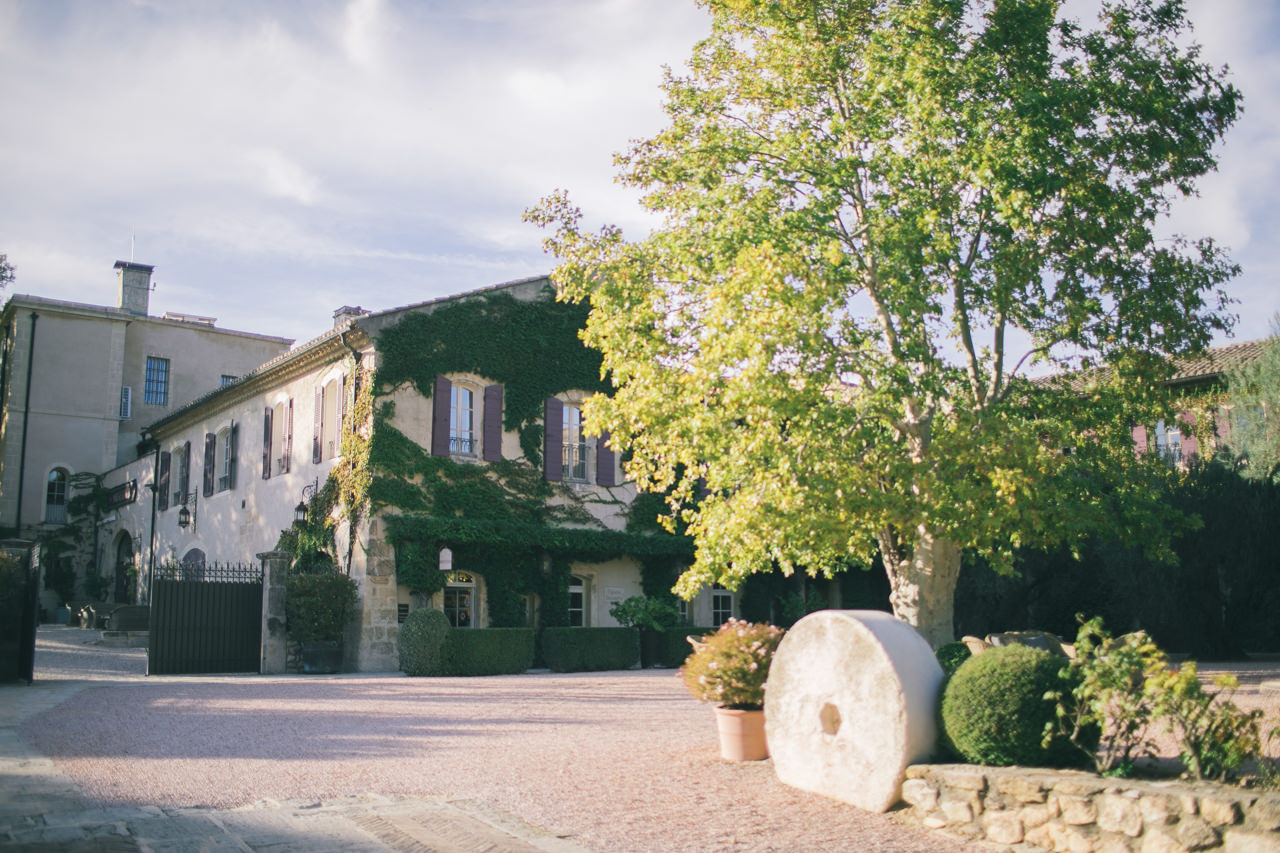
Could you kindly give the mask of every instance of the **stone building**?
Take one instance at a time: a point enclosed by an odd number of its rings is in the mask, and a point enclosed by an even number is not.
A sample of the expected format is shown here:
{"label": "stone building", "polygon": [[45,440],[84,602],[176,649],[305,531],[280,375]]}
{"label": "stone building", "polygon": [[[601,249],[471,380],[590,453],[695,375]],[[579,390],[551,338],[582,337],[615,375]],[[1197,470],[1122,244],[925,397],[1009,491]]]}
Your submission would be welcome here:
{"label": "stone building", "polygon": [[[247,373],[290,348],[290,339],[218,328],[213,318],[177,314],[149,315],[152,266],[117,261],[118,297],[115,306],[82,304],[26,295],[11,296],[0,314],[0,506],[0,525],[9,535],[32,540],[56,540],[68,522],[68,511],[79,487],[88,488],[96,476],[136,458],[142,427],[184,406],[200,395]],[[126,563],[133,557],[110,552],[100,536],[76,545],[76,552],[53,557],[78,573],[76,597],[85,593],[80,585],[86,569]],[[127,597],[125,572],[113,579],[116,600]],[[125,484],[109,502],[127,502],[137,497]],[[42,601],[49,610],[58,603],[54,592],[46,591]]]}

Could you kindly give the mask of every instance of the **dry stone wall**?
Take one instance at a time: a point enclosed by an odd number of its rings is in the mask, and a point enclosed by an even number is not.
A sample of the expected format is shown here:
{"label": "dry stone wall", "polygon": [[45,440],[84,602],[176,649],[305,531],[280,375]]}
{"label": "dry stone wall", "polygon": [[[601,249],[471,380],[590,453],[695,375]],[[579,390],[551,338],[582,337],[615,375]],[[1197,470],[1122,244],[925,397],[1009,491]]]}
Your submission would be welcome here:
{"label": "dry stone wall", "polygon": [[1111,780],[1084,772],[978,767],[967,765],[911,765],[901,792],[913,818],[926,826],[1021,851],[1038,850],[1077,853],[1184,853],[1188,851],[1223,851],[1227,853],[1280,853],[1280,794],[1218,785],[1168,781]]}

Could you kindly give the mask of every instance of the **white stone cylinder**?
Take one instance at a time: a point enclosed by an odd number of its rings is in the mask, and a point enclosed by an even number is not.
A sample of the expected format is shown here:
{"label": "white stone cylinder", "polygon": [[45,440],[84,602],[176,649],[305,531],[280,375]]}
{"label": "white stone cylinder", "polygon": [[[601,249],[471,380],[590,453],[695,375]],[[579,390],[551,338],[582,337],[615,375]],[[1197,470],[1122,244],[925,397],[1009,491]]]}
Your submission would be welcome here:
{"label": "white stone cylinder", "polygon": [[771,663],[765,698],[767,740],[778,778],[788,785],[838,799],[869,811],[884,812],[899,800],[906,766],[931,757],[937,742],[936,714],[943,673],[929,644],[913,627],[882,611],[826,611],[807,615],[786,633]]}

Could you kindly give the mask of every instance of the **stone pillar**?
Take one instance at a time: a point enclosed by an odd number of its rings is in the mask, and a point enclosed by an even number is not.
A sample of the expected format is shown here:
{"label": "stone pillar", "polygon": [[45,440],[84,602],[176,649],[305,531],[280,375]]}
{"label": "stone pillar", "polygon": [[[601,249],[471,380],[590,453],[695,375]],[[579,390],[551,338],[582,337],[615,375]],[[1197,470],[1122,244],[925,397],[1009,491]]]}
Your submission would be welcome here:
{"label": "stone pillar", "polygon": [[785,784],[838,799],[867,810],[883,812],[899,801],[906,765],[926,759],[935,748],[937,702],[943,674],[930,646],[913,627],[882,611],[825,611],[808,615],[786,633],[771,663],[765,696],[766,734],[777,777]]}
{"label": "stone pillar", "polygon": [[256,555],[263,568],[263,591],[260,674],[278,674],[286,672],[286,651],[287,647],[285,606],[288,569],[293,554],[281,551],[270,551]]}

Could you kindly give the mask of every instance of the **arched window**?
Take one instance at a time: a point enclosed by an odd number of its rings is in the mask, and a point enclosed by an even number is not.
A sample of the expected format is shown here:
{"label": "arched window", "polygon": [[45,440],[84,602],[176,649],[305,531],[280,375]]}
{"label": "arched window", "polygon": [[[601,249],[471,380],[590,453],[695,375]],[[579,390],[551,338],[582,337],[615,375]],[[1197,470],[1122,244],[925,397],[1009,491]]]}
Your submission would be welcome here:
{"label": "arched window", "polygon": [[45,522],[52,524],[65,524],[67,520],[68,472],[61,468],[56,468],[50,472],[47,483],[45,514]]}

